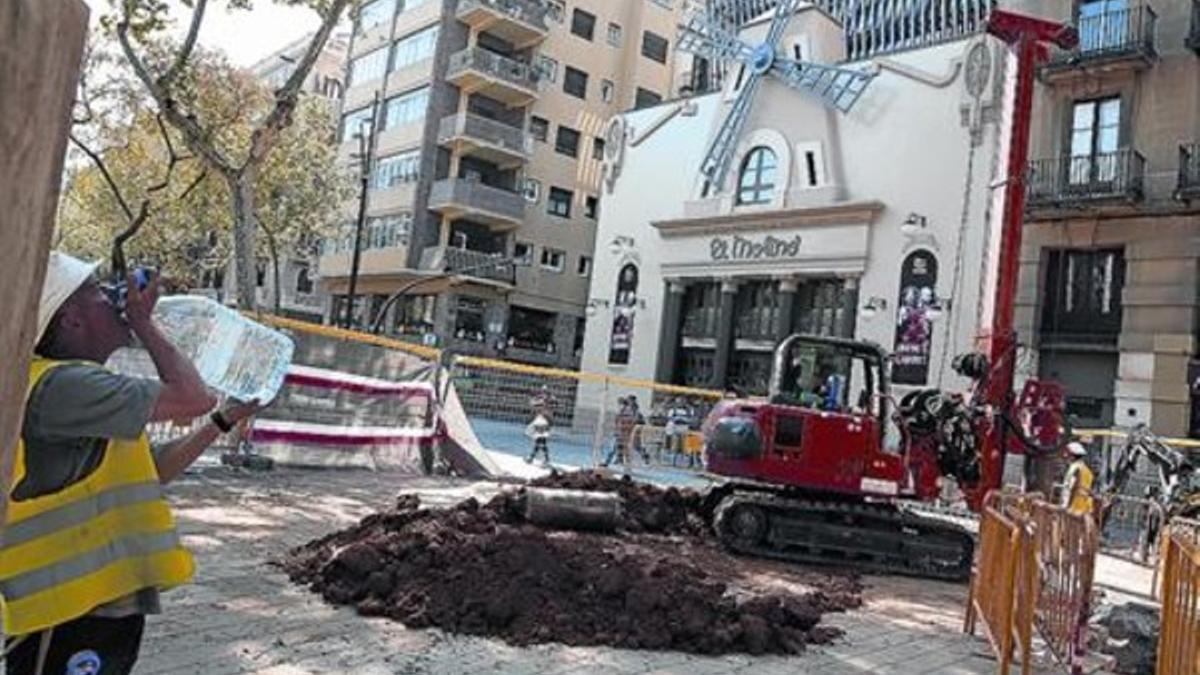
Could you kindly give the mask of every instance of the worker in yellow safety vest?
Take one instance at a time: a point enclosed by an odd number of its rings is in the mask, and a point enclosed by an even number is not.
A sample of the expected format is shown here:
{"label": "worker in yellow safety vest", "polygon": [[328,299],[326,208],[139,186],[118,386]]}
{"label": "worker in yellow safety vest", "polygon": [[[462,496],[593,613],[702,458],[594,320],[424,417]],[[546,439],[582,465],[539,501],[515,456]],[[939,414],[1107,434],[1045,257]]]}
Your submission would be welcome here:
{"label": "worker in yellow safety vest", "polygon": [[1066,449],[1072,460],[1065,474],[1062,499],[1064,507],[1073,514],[1088,515],[1093,514],[1093,500],[1092,491],[1094,480],[1094,473],[1086,462],[1087,451],[1083,444],[1076,442],[1069,442]]}
{"label": "worker in yellow safety vest", "polygon": [[[181,474],[220,434],[259,408],[255,402],[234,405],[211,414],[209,423],[193,433],[152,449],[144,429],[151,422],[194,418],[210,411],[217,403],[192,364],[171,345],[150,318],[157,298],[157,280],[102,287],[93,276],[97,266],[54,251],[50,257],[39,306],[36,340],[22,425],[9,484],[9,503],[0,541],[0,617],[6,637],[5,662],[8,673],[128,673],[136,662],[146,615],[159,612],[159,591],[188,582],[193,574],[193,558],[182,546],[161,486]],[[153,361],[158,380],[122,376],[102,366],[116,350],[132,344],[134,335]]]}

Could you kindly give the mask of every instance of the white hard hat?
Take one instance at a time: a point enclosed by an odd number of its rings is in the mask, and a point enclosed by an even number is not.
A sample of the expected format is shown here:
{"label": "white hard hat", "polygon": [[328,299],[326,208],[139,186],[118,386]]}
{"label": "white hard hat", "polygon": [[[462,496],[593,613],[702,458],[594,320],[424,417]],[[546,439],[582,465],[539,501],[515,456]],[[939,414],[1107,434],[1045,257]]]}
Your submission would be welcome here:
{"label": "white hard hat", "polygon": [[99,265],[98,263],[89,263],[64,253],[53,250],[50,254],[38,310],[36,341],[40,341],[54,315],[67,299],[91,277]]}
{"label": "white hard hat", "polygon": [[1086,448],[1081,442],[1074,441],[1067,444],[1066,449],[1069,454],[1081,457],[1085,456],[1089,453]]}

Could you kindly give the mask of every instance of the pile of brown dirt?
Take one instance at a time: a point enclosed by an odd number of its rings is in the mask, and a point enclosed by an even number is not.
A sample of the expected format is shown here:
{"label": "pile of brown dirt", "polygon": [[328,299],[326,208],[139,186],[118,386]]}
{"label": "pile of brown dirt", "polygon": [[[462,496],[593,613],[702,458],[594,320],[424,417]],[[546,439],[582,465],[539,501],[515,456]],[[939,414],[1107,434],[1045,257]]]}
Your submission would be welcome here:
{"label": "pile of brown dirt", "polygon": [[[543,530],[523,522],[520,494],[507,493],[482,506],[472,499],[450,510],[422,509],[415,495],[402,496],[393,511],[371,515],[355,526],[295,549],[283,564],[293,581],[308,585],[334,604],[354,605],[362,615],[391,617],[413,628],[436,627],[452,632],[499,637],[516,645],[544,642],[672,650],[697,653],[799,653],[809,644],[824,644],[841,635],[840,629],[819,625],[822,614],[858,606],[861,588],[856,577],[829,575],[809,593],[754,593],[736,585],[735,565],[712,564],[714,556],[725,556],[707,538],[690,536],[701,506],[698,494],[666,490],[590,475],[567,475],[538,481],[543,486],[607,490],[629,495],[630,531],[683,533],[674,537],[647,534],[612,536]],[[680,555],[683,550],[701,551],[700,555]]]}

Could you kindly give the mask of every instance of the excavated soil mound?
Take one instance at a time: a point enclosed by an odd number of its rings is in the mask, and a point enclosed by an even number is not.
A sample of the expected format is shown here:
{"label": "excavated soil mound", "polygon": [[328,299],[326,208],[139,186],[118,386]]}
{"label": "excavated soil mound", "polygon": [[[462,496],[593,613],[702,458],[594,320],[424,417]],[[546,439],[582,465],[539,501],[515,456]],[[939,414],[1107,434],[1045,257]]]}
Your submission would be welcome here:
{"label": "excavated soil mound", "polygon": [[673,650],[697,653],[799,653],[809,644],[825,644],[842,634],[837,628],[819,625],[823,614],[858,606],[861,587],[855,577],[829,576],[810,593],[756,593],[731,582],[736,564],[714,564],[714,556],[723,556],[710,541],[691,536],[700,507],[698,496],[592,476],[540,480],[542,486],[613,490],[630,496],[630,532],[683,532],[683,538],[647,534],[611,536],[543,530],[523,522],[521,494],[503,494],[482,507],[472,499],[450,510],[423,509],[414,495],[401,497],[394,510],[369,516],[356,526],[296,548],[282,564],[294,582],[308,585],[331,603],[355,606],[362,615],[391,617],[413,628],[436,627],[452,632],[499,637],[516,645],[544,642]]}

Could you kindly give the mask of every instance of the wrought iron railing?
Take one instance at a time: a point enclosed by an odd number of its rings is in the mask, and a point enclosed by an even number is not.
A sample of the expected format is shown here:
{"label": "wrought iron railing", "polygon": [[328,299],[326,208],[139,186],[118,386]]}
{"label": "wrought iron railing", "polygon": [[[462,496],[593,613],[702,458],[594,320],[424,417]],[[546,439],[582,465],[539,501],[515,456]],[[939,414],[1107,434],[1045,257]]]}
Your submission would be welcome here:
{"label": "wrought iron railing", "polygon": [[1073,50],[1057,52],[1051,65],[1071,64],[1079,61],[1126,56],[1137,56],[1149,58],[1156,56],[1155,38],[1158,14],[1148,5],[1139,5],[1120,9],[1108,10],[1093,16],[1080,17],[1076,23],[1080,44]]}
{"label": "wrought iron railing", "polygon": [[459,17],[477,7],[485,7],[490,8],[529,26],[541,31],[547,31],[548,29],[545,19],[548,9],[545,3],[526,0],[459,0],[458,11]]}
{"label": "wrought iron railing", "polygon": [[1031,161],[1027,178],[1027,199],[1031,205],[1043,205],[1073,201],[1115,199],[1140,200],[1144,194],[1145,158],[1133,149],[1123,149],[1115,152],[1083,156],[1067,156]]}
{"label": "wrought iron railing", "polygon": [[435,182],[431,189],[429,200],[430,208],[437,209],[451,205],[458,205],[470,210],[495,215],[518,222],[524,218],[527,202],[521,194],[502,188],[487,185],[477,180],[462,178],[449,178]]}
{"label": "wrought iron railing", "polygon": [[1200,196],[1200,143],[1193,143],[1180,146],[1179,162],[1178,191],[1182,196]]}
{"label": "wrought iron railing", "polygon": [[448,246],[437,246],[423,249],[419,266],[421,270],[444,273],[452,273],[511,284],[515,283],[515,268],[511,259],[502,255]]}
{"label": "wrought iron railing", "polygon": [[[927,46],[983,32],[996,0],[815,0],[815,4],[843,24],[847,60],[854,61],[880,54]],[[729,28],[736,27],[774,8],[776,0],[710,0],[708,7],[711,16]]]}
{"label": "wrought iron railing", "polygon": [[504,148],[518,154],[527,155],[532,152],[532,137],[524,130],[500,122],[464,112],[446,117],[440,121],[438,137],[439,143],[445,143],[456,137],[465,137]]}
{"label": "wrought iron railing", "polygon": [[467,70],[475,70],[497,78],[521,89],[536,91],[538,83],[538,71],[530,64],[512,59],[483,48],[473,47],[453,54],[450,58],[447,70],[447,78],[452,78]]}

